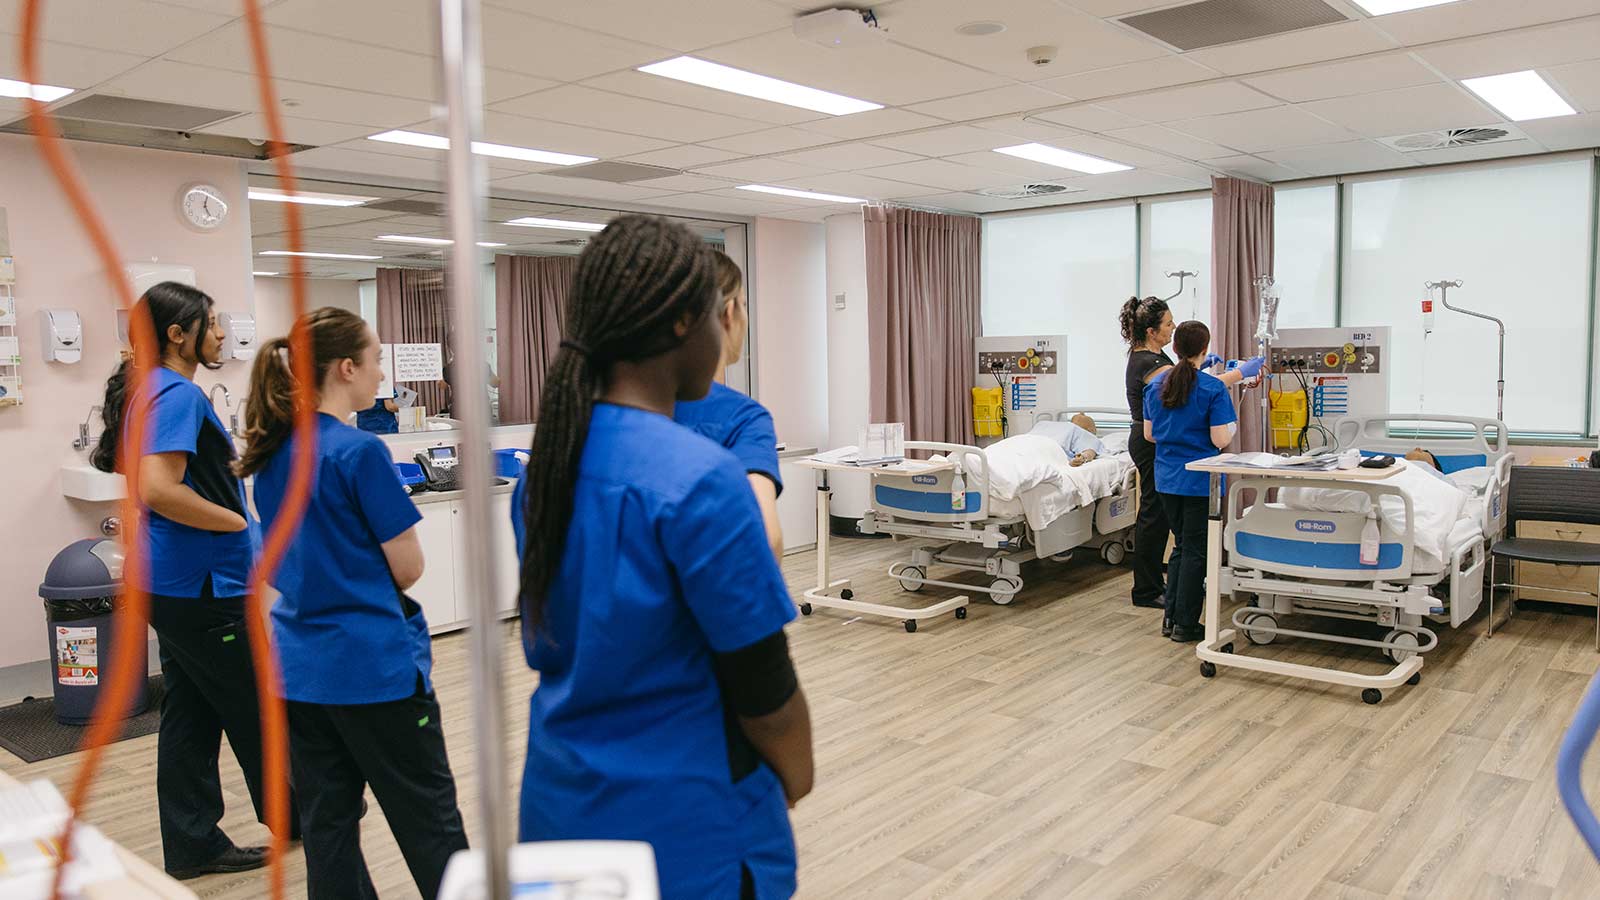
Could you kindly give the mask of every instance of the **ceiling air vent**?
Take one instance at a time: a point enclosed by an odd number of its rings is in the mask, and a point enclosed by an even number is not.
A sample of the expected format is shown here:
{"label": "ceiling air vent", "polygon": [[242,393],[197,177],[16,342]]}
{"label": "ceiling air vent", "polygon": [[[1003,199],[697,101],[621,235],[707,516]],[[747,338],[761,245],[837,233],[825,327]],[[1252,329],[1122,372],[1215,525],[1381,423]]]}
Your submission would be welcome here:
{"label": "ceiling air vent", "polygon": [[[265,142],[232,136],[206,133],[197,130],[240,116],[239,111],[185,105],[106,95],[89,95],[53,109],[60,132],[66,139],[260,160],[268,159],[271,155]],[[26,117],[0,127],[0,133],[31,134]],[[289,144],[290,153],[308,149],[308,145]]]}
{"label": "ceiling air vent", "polygon": [[1028,199],[1053,195],[1082,192],[1082,189],[1054,183],[1029,183],[1016,186],[982,189],[975,193],[985,196],[1004,199]]}
{"label": "ceiling air vent", "polygon": [[675,176],[683,173],[678,169],[633,163],[610,161],[602,161],[560,169],[546,173],[564,177],[580,178],[618,183],[624,183]]}
{"label": "ceiling air vent", "polygon": [[1348,20],[1344,14],[1321,0],[1206,0],[1199,2],[1126,17],[1119,20],[1125,25],[1180,50],[1185,51],[1265,37]]}
{"label": "ceiling air vent", "polygon": [[545,246],[564,246],[579,247],[584,246],[588,243],[588,239],[577,238],[573,239],[566,239],[540,243]]}
{"label": "ceiling air vent", "polygon": [[364,204],[363,209],[370,210],[376,210],[422,216],[441,217],[445,216],[445,209],[442,203],[435,201],[424,201],[408,199],[395,199],[381,202]]}
{"label": "ceiling air vent", "polygon": [[1484,126],[1449,129],[1417,133],[1380,139],[1382,143],[1402,152],[1414,152],[1462,147],[1493,143],[1522,140],[1524,136],[1505,126]]}

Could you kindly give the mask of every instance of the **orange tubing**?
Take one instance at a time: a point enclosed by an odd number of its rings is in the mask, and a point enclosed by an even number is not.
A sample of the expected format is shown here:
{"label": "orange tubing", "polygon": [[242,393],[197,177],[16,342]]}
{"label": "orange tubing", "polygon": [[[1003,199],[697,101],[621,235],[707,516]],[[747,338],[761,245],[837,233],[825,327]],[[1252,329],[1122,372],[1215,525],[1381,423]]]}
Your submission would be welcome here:
{"label": "orange tubing", "polygon": [[[315,385],[308,334],[296,333],[291,345],[296,387],[295,435],[291,443],[292,467],[282,512],[268,536],[252,577],[246,606],[247,627],[255,665],[262,720],[264,797],[269,829],[270,897],[281,900],[284,892],[282,858],[289,820],[287,727],[277,659],[262,607],[264,587],[298,528],[308,504],[315,453]],[[146,373],[161,361],[149,318],[129,315],[135,364],[130,370],[124,418],[128,428],[119,448],[119,465],[128,486],[120,511],[126,527],[123,606],[114,618],[114,641],[120,646],[135,646],[145,640],[150,600],[145,584],[149,566],[145,521],[140,504],[139,461],[145,441],[149,403],[142,390]],[[110,662],[85,740],[86,753],[69,792],[69,816],[60,840],[60,855],[51,894],[59,900],[63,867],[70,861],[74,827],[102,762],[105,744],[118,733],[143,673],[137,669],[138,654],[122,653]],[[36,145],[85,230],[121,308],[131,310],[136,299],[121,271],[121,256],[91,200],[88,188],[60,137],[44,104],[29,96],[26,106]],[[286,191],[296,191],[273,90],[263,28],[256,0],[243,0],[261,100],[271,139],[269,146]],[[41,85],[38,50],[43,0],[24,0],[20,38],[23,81]],[[291,257],[293,315],[297,321],[306,311],[304,269],[300,257]],[[290,250],[302,248],[301,220],[296,204],[286,204]]]}

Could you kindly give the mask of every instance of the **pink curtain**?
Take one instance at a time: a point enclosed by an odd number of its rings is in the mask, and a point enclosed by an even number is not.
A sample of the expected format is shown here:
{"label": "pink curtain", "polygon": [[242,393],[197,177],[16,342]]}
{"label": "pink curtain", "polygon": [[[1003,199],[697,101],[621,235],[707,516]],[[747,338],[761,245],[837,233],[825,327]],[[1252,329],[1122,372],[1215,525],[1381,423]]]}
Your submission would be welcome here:
{"label": "pink curtain", "polygon": [[536,420],[545,370],[557,352],[561,338],[565,303],[577,264],[575,256],[548,257],[497,255],[495,259],[496,319],[500,384],[499,424],[520,424]]}
{"label": "pink curtain", "polygon": [[[386,343],[439,343],[443,353],[448,356],[449,317],[443,272],[438,270],[378,268],[376,273],[378,332],[380,341]],[[441,384],[406,383],[406,387],[419,392],[418,402],[424,405],[430,416],[448,407],[448,388]]]}
{"label": "pink curtain", "polygon": [[870,411],[874,422],[904,422],[907,439],[974,443],[970,390],[976,382],[975,340],[980,330],[980,266],[981,222],[977,218],[879,206],[864,210],[869,330]]}
{"label": "pink curtain", "polygon": [[[1255,355],[1259,300],[1254,281],[1257,276],[1272,274],[1274,253],[1274,189],[1270,185],[1224,177],[1213,178],[1212,321],[1212,350],[1226,358],[1246,358]],[[1239,410],[1240,426],[1234,449],[1259,450],[1263,435],[1256,395],[1250,392]]]}

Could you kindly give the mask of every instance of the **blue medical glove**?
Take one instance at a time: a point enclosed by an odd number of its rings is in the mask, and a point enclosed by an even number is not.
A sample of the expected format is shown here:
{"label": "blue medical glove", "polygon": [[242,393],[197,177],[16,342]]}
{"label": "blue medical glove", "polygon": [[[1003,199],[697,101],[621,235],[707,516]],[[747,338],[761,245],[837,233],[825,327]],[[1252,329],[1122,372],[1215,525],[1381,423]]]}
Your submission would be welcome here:
{"label": "blue medical glove", "polygon": [[1240,362],[1237,369],[1246,380],[1258,376],[1265,364],[1265,360],[1263,356],[1257,356]]}
{"label": "blue medical glove", "polygon": [[1209,369],[1216,365],[1224,362],[1224,359],[1216,353],[1208,353],[1201,365],[1201,369]]}

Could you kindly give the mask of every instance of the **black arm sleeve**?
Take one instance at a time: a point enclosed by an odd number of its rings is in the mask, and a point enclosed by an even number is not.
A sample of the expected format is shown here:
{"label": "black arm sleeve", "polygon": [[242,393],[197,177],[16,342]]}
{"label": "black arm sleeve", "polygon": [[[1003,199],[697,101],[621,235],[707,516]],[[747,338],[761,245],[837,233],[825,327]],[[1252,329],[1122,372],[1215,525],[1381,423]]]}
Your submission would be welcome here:
{"label": "black arm sleeve", "polygon": [[754,718],[771,714],[783,706],[798,691],[798,681],[789,652],[786,634],[780,629],[769,636],[737,650],[715,655],[715,669],[728,708],[739,717]]}

